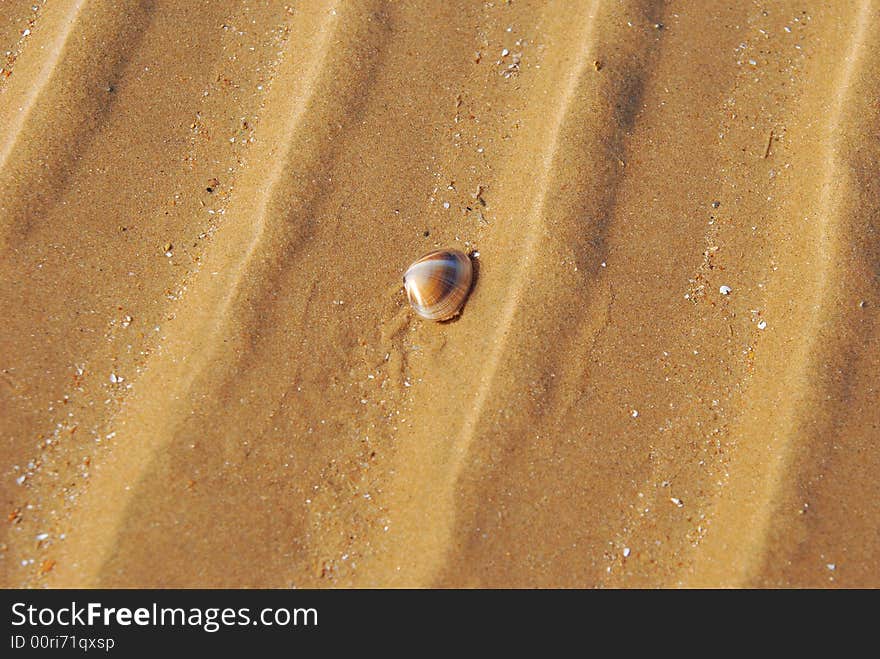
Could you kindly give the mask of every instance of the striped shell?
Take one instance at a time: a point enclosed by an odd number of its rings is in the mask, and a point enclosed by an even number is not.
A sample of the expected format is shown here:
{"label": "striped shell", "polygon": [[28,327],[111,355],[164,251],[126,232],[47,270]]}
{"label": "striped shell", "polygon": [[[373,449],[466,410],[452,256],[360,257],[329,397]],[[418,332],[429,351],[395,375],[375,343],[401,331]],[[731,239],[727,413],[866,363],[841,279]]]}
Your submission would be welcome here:
{"label": "striped shell", "polygon": [[410,303],[417,314],[425,319],[439,321],[446,320],[453,317],[459,313],[470,291],[473,277],[473,268],[469,257],[460,251],[452,249],[445,249],[431,252],[412,263],[404,274],[403,283]]}

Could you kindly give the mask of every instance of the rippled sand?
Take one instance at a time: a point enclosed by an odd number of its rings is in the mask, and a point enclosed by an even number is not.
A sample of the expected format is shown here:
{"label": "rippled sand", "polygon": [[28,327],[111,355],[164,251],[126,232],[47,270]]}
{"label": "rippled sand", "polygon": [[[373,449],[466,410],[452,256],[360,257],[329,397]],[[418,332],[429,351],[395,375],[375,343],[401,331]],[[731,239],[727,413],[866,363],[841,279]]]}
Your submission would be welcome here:
{"label": "rippled sand", "polygon": [[[880,133],[880,2],[670,3],[650,1],[496,2],[179,2],[6,0],[0,20],[0,240],[0,465],[3,512],[0,582],[8,586],[603,586],[880,586]],[[459,320],[442,324],[419,321],[407,307],[399,277],[412,259],[440,245],[478,252],[478,282]]]}

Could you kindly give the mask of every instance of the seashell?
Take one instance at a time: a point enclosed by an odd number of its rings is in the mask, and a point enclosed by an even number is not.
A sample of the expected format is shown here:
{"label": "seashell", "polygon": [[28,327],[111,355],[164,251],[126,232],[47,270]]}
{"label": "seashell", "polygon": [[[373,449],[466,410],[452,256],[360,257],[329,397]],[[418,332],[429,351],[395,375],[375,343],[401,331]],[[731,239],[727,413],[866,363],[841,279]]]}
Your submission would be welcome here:
{"label": "seashell", "polygon": [[471,288],[473,277],[473,268],[470,258],[462,252],[452,249],[442,249],[424,255],[409,266],[404,274],[403,281],[407,296],[411,305],[417,314],[425,319],[439,321],[446,320],[459,314]]}

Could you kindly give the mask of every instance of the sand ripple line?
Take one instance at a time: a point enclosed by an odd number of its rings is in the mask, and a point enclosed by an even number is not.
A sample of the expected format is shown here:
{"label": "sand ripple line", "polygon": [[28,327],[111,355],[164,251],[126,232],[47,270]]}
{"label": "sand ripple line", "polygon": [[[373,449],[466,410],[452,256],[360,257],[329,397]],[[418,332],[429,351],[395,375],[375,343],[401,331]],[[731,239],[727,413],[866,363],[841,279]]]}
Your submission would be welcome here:
{"label": "sand ripple line", "polygon": [[[70,7],[65,17],[60,21],[61,31],[45,51],[46,55],[36,78],[32,80],[32,85],[22,104],[17,108],[9,108],[14,114],[5,132],[6,138],[0,147],[0,170],[5,169],[9,157],[22,133],[27,120],[41,95],[48,85],[64,52],[67,43],[88,0],[76,0]],[[8,87],[4,90],[8,93]]]}
{"label": "sand ripple line", "polygon": [[[840,255],[842,239],[839,230],[842,215],[846,212],[839,194],[846,188],[837,182],[847,174],[841,163],[840,147],[847,103],[851,96],[852,83],[866,52],[872,5],[871,0],[863,0],[853,18],[852,38],[833,87],[823,143],[825,147],[824,168],[818,175],[821,182],[814,212],[817,217],[815,249],[810,259],[805,253],[799,261],[812,275],[812,299],[803,302],[805,321],[795,349],[786,354],[785,363],[773,363],[767,376],[788,387],[790,383],[804,383],[792,388],[792,401],[784,409],[774,409],[769,419],[765,412],[754,418],[746,414],[748,426],[740,431],[747,437],[753,428],[761,428],[760,443],[740,446],[737,462],[761,462],[760,471],[753,477],[741,466],[733,466],[731,470],[740,479],[738,489],[732,489],[721,502],[690,583],[696,585],[717,584],[720,577],[725,585],[738,586],[747,585],[758,576],[767,557],[774,530],[773,520],[786,485],[789,481],[793,454],[801,440],[803,421],[800,417],[810,415],[810,399],[816,395],[817,382],[809,376],[815,363],[824,363],[820,332],[823,318],[834,308],[835,275],[840,272]],[[713,548],[721,555],[739,557],[734,565],[713,560]],[[767,392],[754,390],[749,397],[760,401]],[[723,577],[713,570],[723,569]],[[751,453],[754,448],[761,457]]]}
{"label": "sand ripple line", "polygon": [[474,402],[463,422],[461,431],[454,443],[452,473],[456,476],[460,471],[475,433],[478,422],[483,413],[488,396],[505,350],[509,333],[520,304],[522,292],[537,251],[544,223],[545,205],[552,182],[552,175],[557,152],[559,148],[559,137],[580,81],[585,71],[593,41],[594,18],[600,5],[600,0],[593,0],[587,12],[588,19],[582,33],[577,40],[582,46],[575,59],[577,63],[569,73],[560,102],[551,120],[546,142],[549,146],[542,159],[538,177],[537,192],[522,246],[520,266],[512,277],[507,298],[502,309],[493,347],[485,362]]}
{"label": "sand ripple line", "polygon": [[[80,500],[80,519],[74,519],[68,537],[68,550],[78,558],[77,574],[70,574],[71,583],[65,583],[66,576],[58,576],[60,586],[98,583],[105,562],[111,555],[131,497],[136,488],[130,487],[150,465],[154,457],[174,437],[175,410],[209,362],[228,327],[230,314],[234,312],[236,296],[248,274],[251,263],[259,253],[265,229],[270,222],[270,204],[289,164],[289,152],[315,92],[336,31],[335,2],[309,13],[322,14],[314,27],[316,37],[312,51],[294,59],[292,50],[303,46],[292,34],[275,68],[277,86],[270,87],[260,121],[265,130],[249,158],[254,163],[272,162],[268,172],[255,167],[243,169],[237,197],[230,202],[226,223],[216,236],[213,250],[206,255],[205,266],[176,315],[176,325],[182,332],[170,331],[163,350],[158,352],[138,382],[138,391],[145,394],[134,398],[118,419],[117,446],[107,463],[96,467],[90,488]],[[228,263],[227,254],[241,254]],[[250,191],[252,195],[244,198],[241,191]]]}
{"label": "sand ripple line", "polygon": [[[863,0],[856,16],[852,42],[844,60],[836,87],[827,129],[825,169],[818,206],[819,223],[819,239],[816,251],[817,278],[816,313],[814,317],[818,320],[834,303],[830,298],[834,279],[832,275],[837,271],[838,247],[837,232],[841,210],[838,195],[840,188],[834,184],[844,172],[840,162],[839,146],[845,107],[849,97],[853,79],[866,48],[867,27],[871,22],[871,0]],[[780,450],[775,452],[769,465],[762,503],[758,508],[757,540],[760,545],[760,551],[750,551],[745,554],[753,557],[756,562],[763,559],[771,529],[774,502],[779,501],[779,493],[787,477],[787,470],[797,438],[792,432],[780,446]],[[814,322],[806,339],[803,355],[797,362],[806,382],[809,368],[815,356],[821,354],[819,343],[819,322]],[[797,423],[790,423],[789,428],[796,428]],[[794,408],[788,412],[793,417]]]}

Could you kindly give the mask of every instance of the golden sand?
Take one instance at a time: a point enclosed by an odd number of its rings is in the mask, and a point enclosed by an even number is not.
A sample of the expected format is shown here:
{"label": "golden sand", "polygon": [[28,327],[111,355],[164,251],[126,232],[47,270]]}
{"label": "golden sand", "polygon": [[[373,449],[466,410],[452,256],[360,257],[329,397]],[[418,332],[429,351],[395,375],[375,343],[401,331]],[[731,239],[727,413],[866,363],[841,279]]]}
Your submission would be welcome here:
{"label": "golden sand", "polygon": [[[880,138],[879,2],[665,3],[637,0],[566,2],[196,2],[116,0],[7,0],[0,13],[0,276],[0,421],[2,524],[0,583],[9,586],[601,586],[880,586]],[[457,321],[433,324],[414,317],[401,288],[401,273],[416,257],[440,246],[478,253],[476,287]]]}

